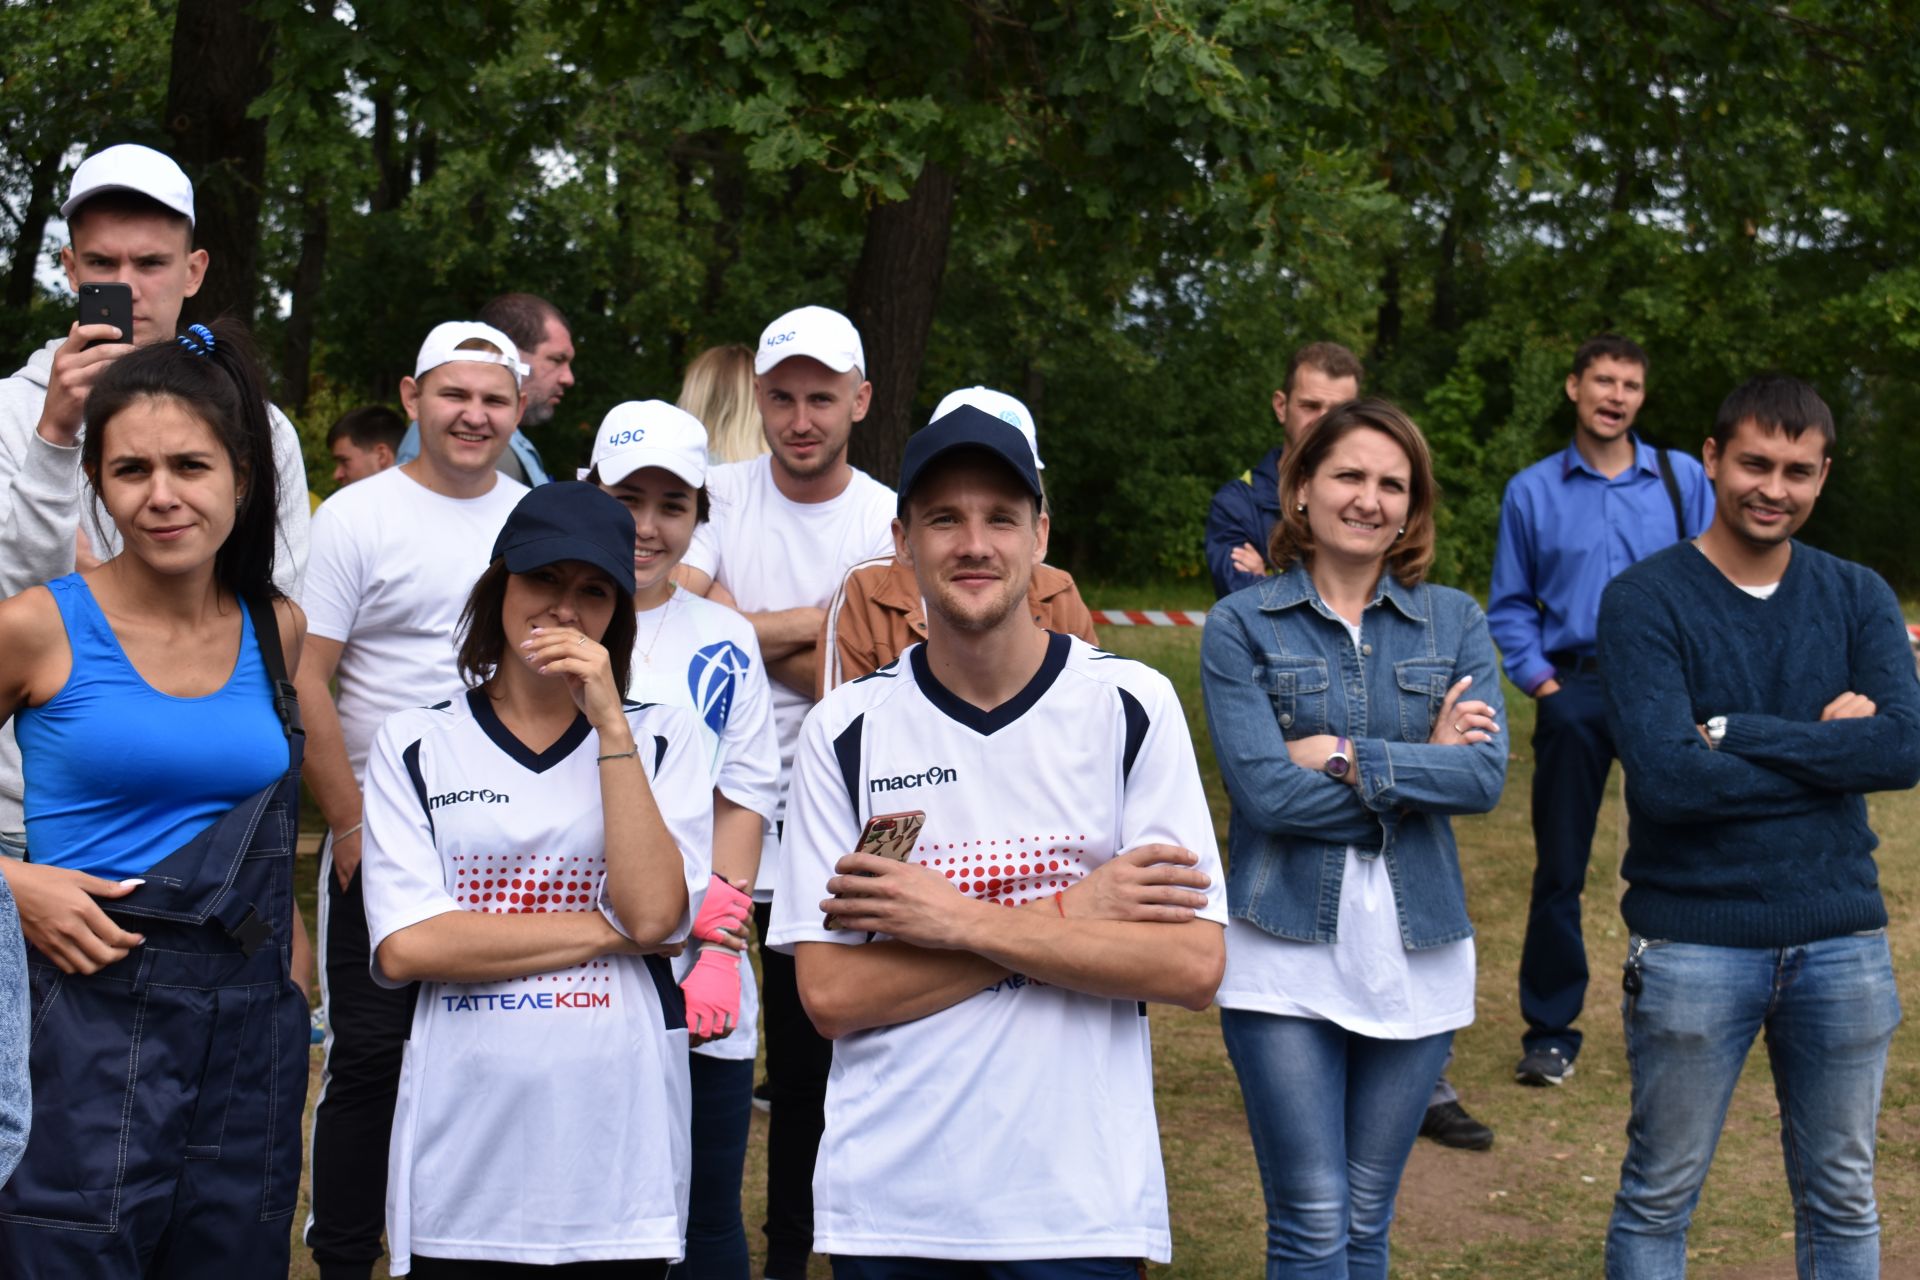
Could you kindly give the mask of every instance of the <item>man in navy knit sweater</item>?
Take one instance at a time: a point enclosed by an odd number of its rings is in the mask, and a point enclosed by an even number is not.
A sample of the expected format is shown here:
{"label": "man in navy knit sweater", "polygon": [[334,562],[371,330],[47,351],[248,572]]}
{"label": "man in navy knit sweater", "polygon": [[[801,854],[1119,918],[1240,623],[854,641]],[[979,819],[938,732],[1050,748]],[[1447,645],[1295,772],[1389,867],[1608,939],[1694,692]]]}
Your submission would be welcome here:
{"label": "man in navy knit sweater", "polygon": [[1611,728],[1626,770],[1630,826],[1623,914],[1631,932],[1622,1004],[1633,1089],[1627,1150],[1606,1245],[1609,1280],[1660,1280],[1685,1274],[1686,1233],[1743,1060],[1763,1029],[1781,1111],[1800,1277],[1877,1277],[1880,1231],[1873,1189],[1875,1129],[1889,1041],[1900,1018],[1864,795],[1920,781],[1920,685],[1896,596],[1874,572],[1795,541],[1831,468],[1832,413],[1807,383],[1772,375],[1747,382],[1724,401],[1702,455],[1718,504],[1708,531],[1623,571],[1603,593],[1597,642]]}

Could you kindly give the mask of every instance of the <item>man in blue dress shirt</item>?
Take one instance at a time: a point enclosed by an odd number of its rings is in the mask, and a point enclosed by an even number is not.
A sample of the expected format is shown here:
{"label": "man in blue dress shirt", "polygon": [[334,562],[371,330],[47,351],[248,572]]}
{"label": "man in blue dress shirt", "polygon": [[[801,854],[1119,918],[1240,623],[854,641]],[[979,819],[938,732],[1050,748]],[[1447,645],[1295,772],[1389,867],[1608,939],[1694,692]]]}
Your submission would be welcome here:
{"label": "man in blue dress shirt", "polygon": [[1520,1003],[1526,1026],[1516,1079],[1525,1085],[1560,1085],[1572,1074],[1582,1038],[1574,1024],[1582,1009],[1589,974],[1581,927],[1581,894],[1608,772],[1617,752],[1607,722],[1595,642],[1601,593],[1613,576],[1657,551],[1702,532],[1714,517],[1713,491],[1698,459],[1644,443],[1631,430],[1645,398],[1648,357],[1636,343],[1616,335],[1601,335],[1580,346],[1565,386],[1577,423],[1571,444],[1514,476],[1503,497],[1487,619],[1509,680],[1536,699],[1532,809],[1536,862],[1520,975]]}

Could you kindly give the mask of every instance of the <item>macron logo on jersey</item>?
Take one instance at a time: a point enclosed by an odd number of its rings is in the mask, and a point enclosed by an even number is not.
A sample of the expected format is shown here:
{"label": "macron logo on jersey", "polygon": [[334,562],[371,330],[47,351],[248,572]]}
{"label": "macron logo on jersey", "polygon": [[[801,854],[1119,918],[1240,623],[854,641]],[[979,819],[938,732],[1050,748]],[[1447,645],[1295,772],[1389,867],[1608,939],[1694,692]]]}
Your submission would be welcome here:
{"label": "macron logo on jersey", "polygon": [[723,640],[699,649],[690,661],[688,672],[688,686],[695,707],[708,727],[717,735],[723,733],[730,717],[731,707],[739,680],[750,670],[751,662],[744,650],[731,642]]}
{"label": "macron logo on jersey", "polygon": [[429,809],[435,809],[445,806],[462,803],[474,803],[501,804],[510,803],[510,798],[507,794],[483,788],[474,790],[458,790],[431,797],[429,801]]}
{"label": "macron logo on jersey", "polygon": [[869,793],[885,792],[958,782],[958,775],[955,769],[933,765],[921,773],[887,778],[874,778],[869,781]]}

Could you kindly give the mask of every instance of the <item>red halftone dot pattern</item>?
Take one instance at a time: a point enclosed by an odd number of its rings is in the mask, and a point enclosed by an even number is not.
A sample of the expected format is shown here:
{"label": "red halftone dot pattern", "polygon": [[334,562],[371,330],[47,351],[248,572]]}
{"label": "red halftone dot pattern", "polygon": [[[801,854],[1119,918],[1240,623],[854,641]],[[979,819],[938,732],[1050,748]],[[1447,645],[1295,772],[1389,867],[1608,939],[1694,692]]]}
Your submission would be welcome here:
{"label": "red halftone dot pattern", "polygon": [[939,871],[967,896],[1014,908],[1065,889],[1084,878],[1090,868],[1085,855],[1085,834],[1069,836],[1053,835],[1012,836],[943,842],[929,841],[916,846],[913,861]]}
{"label": "red halftone dot pattern", "polygon": [[[452,855],[449,889],[464,910],[496,914],[538,914],[596,910],[595,890],[604,871],[604,854],[575,855],[502,853],[491,855]],[[593,972],[611,969],[609,961],[588,961],[557,973],[511,979],[520,983],[545,983],[612,982],[612,974]]]}

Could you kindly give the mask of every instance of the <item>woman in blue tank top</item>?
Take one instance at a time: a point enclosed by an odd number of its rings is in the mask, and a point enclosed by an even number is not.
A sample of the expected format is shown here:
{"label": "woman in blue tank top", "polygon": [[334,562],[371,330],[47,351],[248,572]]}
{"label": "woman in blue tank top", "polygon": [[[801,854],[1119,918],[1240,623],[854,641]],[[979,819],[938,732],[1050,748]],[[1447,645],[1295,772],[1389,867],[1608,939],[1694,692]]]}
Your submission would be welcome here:
{"label": "woman in blue tank top", "polygon": [[[248,1105],[263,1089],[298,1118],[305,1075],[304,1003],[289,980],[290,879],[273,859],[290,859],[298,752],[298,718],[273,685],[296,666],[306,622],[272,584],[277,483],[264,393],[241,330],[195,326],[183,338],[121,355],[95,381],[87,402],[81,468],[125,549],[94,570],[61,578],[0,603],[0,720],[13,717],[23,759],[30,860],[0,860],[30,947],[35,1113],[21,1170],[0,1197],[0,1274],[185,1274],[197,1263],[180,1255],[192,1218],[218,1219],[196,1196],[233,1200],[235,1220],[264,1220],[261,1179],[298,1177],[298,1132],[267,1131],[235,1184],[222,1149],[237,1159]],[[171,1094],[170,1058],[217,1055],[239,1045],[214,1101],[203,1068],[186,1067],[186,1095]],[[238,1249],[270,1248],[275,1233],[283,1271],[289,1224],[281,1217]],[[97,1132],[82,1115],[103,1092],[112,1104]],[[74,1005],[94,1010],[91,1026],[46,1013]],[[117,1053],[119,1078],[89,1073]],[[240,1272],[262,1274],[259,1253]]]}

